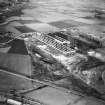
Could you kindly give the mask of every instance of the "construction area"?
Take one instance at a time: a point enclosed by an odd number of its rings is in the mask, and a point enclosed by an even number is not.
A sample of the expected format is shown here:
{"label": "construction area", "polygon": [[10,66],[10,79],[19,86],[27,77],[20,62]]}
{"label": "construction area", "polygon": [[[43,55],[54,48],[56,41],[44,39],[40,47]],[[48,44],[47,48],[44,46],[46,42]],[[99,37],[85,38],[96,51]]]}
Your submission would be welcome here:
{"label": "construction area", "polygon": [[105,1],[103,0],[55,0],[0,0],[0,105],[105,105]]}

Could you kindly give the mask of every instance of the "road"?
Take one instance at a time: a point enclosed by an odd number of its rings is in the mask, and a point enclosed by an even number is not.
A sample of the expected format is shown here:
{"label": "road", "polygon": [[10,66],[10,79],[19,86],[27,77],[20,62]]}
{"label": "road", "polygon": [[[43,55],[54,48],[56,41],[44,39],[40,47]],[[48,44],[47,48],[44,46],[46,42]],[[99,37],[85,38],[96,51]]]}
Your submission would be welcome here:
{"label": "road", "polygon": [[[29,32],[39,31],[42,32],[48,32],[57,31],[66,28],[70,28],[74,27],[79,29],[84,32],[93,34],[99,37],[99,35],[103,35],[101,36],[104,37],[105,27],[105,19],[103,18],[99,19],[99,18],[94,17],[95,13],[95,9],[104,9],[105,5],[105,4],[104,0],[88,0],[88,3],[87,0],[30,0],[30,6],[22,11],[23,15],[22,13],[21,16],[13,16],[7,19],[8,23],[3,25],[7,31],[10,31],[15,33],[15,35],[18,35],[22,33]],[[93,105],[105,105],[97,100],[91,97],[81,97],[76,95],[64,93],[59,90],[49,87],[37,91],[34,91],[27,94],[26,95],[36,99],[40,100],[45,103],[49,105],[88,105],[86,104]],[[2,72],[0,73],[1,77],[0,79],[2,86],[2,88],[6,89],[10,88],[9,89],[17,88],[15,89],[28,89],[32,88],[32,83],[29,81],[7,74],[6,74]],[[9,51],[2,49],[6,54]]]}

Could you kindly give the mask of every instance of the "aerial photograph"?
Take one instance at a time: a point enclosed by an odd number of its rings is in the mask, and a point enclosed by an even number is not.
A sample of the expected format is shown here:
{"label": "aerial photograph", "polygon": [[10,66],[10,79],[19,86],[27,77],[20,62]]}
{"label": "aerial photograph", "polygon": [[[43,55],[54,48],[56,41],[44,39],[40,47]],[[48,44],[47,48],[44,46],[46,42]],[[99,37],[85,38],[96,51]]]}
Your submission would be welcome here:
{"label": "aerial photograph", "polygon": [[0,0],[0,105],[105,105],[105,0]]}

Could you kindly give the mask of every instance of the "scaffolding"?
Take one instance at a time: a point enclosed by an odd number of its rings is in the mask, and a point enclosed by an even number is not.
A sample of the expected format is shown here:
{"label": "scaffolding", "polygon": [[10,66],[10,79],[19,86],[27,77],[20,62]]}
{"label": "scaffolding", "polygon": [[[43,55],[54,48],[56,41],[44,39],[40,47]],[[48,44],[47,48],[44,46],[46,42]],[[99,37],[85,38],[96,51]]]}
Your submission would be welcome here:
{"label": "scaffolding", "polygon": [[36,39],[42,42],[51,47],[56,48],[54,49],[58,50],[64,54],[67,54],[73,52],[71,51],[75,51],[69,47],[71,46],[70,42],[64,39],[59,37],[55,38],[51,36],[48,36],[50,35],[43,33],[33,32],[31,33],[25,33],[20,36],[20,37],[24,39],[26,37],[32,37],[32,39]]}

